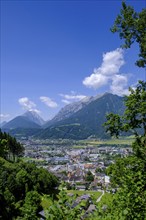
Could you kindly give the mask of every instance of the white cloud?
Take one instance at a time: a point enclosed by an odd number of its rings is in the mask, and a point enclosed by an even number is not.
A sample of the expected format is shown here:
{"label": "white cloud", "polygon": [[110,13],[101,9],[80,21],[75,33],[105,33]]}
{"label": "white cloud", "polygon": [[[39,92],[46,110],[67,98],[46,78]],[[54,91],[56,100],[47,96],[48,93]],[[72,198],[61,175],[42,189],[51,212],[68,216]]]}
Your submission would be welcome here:
{"label": "white cloud", "polygon": [[54,108],[58,107],[58,104],[50,99],[50,98],[45,96],[41,96],[40,99],[43,103],[45,103],[48,107],[53,108]]}
{"label": "white cloud", "polygon": [[10,117],[10,115],[8,114],[0,114],[0,119],[4,119],[3,120]]}
{"label": "white cloud", "polygon": [[128,81],[126,76],[122,75],[118,75],[118,74],[113,78],[112,85],[110,87],[112,93],[114,94],[121,95],[125,95],[129,93],[128,89],[126,88],[127,86],[127,81]]}
{"label": "white cloud", "polygon": [[71,102],[67,100],[63,99],[61,101],[66,104],[70,104]]}
{"label": "white cloud", "polygon": [[121,67],[122,66],[123,66],[125,62],[124,63],[124,58],[123,53],[124,53],[123,49],[119,48],[116,49],[116,50],[103,54],[103,61],[101,67],[97,69],[98,73],[100,74],[107,75],[107,76],[119,73],[119,71]]}
{"label": "white cloud", "polygon": [[[127,80],[128,82],[127,76],[123,75],[124,74],[119,73],[120,69],[124,64],[124,53],[123,49],[119,48],[116,49],[116,50],[108,52],[104,54],[103,55],[103,60],[101,66],[98,68],[94,69],[93,73],[89,76],[87,77],[83,80],[83,84],[87,87],[97,89],[110,83],[112,83],[111,87],[111,91],[117,94],[122,95],[122,93],[125,93],[125,89],[127,85]],[[117,89],[117,93],[116,93],[116,89]]]}
{"label": "white cloud", "polygon": [[18,101],[19,103],[23,108],[24,109],[28,111],[35,111],[36,113],[40,113],[40,111],[34,107],[36,107],[36,104],[30,100],[28,99],[30,98],[24,97],[22,99],[21,97]]}
{"label": "white cloud", "polygon": [[104,76],[105,75],[97,74],[95,71],[94,73],[90,75],[91,76],[85,78],[83,82],[84,85],[90,88],[92,88],[96,89],[102,86],[107,84],[108,80],[108,77]]}
{"label": "white cloud", "polygon": [[36,105],[36,104],[28,99],[27,97],[22,97],[24,98],[21,98],[18,100],[20,105],[24,107],[26,109],[31,109],[37,106]]}
{"label": "white cloud", "polygon": [[78,93],[77,95],[75,91],[71,91],[71,94],[59,94],[62,98],[63,96],[62,102],[66,104],[68,104],[75,101],[79,101],[87,96],[79,94]]}
{"label": "white cloud", "polygon": [[40,110],[36,109],[29,109],[29,111],[32,111],[37,113],[38,114],[42,113],[41,112]]}

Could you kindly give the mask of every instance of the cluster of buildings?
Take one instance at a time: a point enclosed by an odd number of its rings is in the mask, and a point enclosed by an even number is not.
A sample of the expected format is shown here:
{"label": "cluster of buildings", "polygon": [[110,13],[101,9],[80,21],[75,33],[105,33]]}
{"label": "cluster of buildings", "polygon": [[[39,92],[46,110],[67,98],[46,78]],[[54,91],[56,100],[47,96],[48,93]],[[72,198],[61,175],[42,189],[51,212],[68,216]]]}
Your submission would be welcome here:
{"label": "cluster of buildings", "polygon": [[[38,166],[42,166],[46,168],[50,172],[54,173],[61,180],[67,183],[67,187],[82,190],[88,189],[95,190],[101,190],[105,187],[108,191],[110,187],[110,178],[106,174],[106,169],[110,164],[114,163],[115,157],[124,157],[132,152],[131,148],[127,147],[109,146],[95,146],[84,144],[83,143],[80,147],[78,142],[64,141],[60,141],[46,140],[42,142],[41,140],[23,140],[22,142],[25,148],[25,157],[27,161],[35,162]],[[91,181],[87,177],[89,174],[92,175]]]}

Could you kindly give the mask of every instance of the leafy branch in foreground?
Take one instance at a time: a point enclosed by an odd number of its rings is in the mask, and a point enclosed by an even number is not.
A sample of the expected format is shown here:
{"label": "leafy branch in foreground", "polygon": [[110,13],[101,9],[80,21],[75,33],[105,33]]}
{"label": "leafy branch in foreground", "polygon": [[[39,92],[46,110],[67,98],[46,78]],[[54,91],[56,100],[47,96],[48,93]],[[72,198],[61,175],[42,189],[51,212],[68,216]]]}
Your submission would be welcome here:
{"label": "leafy branch in foreground", "polygon": [[85,211],[81,209],[80,204],[76,205],[75,200],[76,200],[76,196],[75,195],[72,197],[66,194],[68,193],[62,189],[59,194],[58,197],[58,201],[53,200],[52,203],[52,205],[45,211],[46,215],[46,220],[80,220],[83,215]]}
{"label": "leafy branch in foreground", "polygon": [[[126,109],[123,116],[121,118],[119,115],[111,114],[107,115],[107,122],[105,123],[106,131],[110,133],[112,137],[113,136],[118,137],[123,132],[132,132],[136,140],[132,143],[133,155],[118,160],[108,168],[107,173],[110,176],[112,185],[118,190],[114,197],[112,204],[112,208],[111,212],[106,215],[103,219],[126,220],[146,220],[146,152],[146,82],[140,81],[135,89],[129,88],[130,94],[125,97],[125,103]],[[133,43],[136,42],[138,43],[140,51],[138,55],[139,59],[136,61],[136,65],[140,67],[146,67],[146,9],[144,9],[139,13],[135,12],[132,6],[128,6],[123,1],[121,10],[115,21],[113,28],[111,29],[113,33],[118,32],[120,37],[120,38],[124,40],[123,48],[130,48]],[[94,219],[98,219],[98,217]]]}
{"label": "leafy branch in foreground", "polygon": [[124,39],[125,41],[123,45],[124,48],[130,48],[133,43],[136,42],[138,43],[139,47],[139,51],[140,51],[139,55],[139,59],[136,61],[136,65],[140,67],[146,67],[146,9],[144,9],[140,12],[135,12],[134,8],[130,6],[127,6],[125,2],[122,3],[122,8],[119,15],[117,17],[115,21],[114,25],[111,30],[113,33],[118,32],[121,39]]}
{"label": "leafy branch in foreground", "polygon": [[[118,137],[119,136],[121,132],[132,132],[135,137],[135,142],[133,143],[133,147],[134,151],[137,155],[141,150],[137,148],[137,144],[143,146],[143,149],[146,144],[146,82],[140,81],[139,82],[139,83],[135,89],[130,88],[130,95],[125,97],[125,103],[126,109],[123,116],[121,118],[119,115],[111,113],[107,116],[107,122],[105,122],[106,131],[110,133],[112,135],[110,136],[114,136]],[[144,150],[143,152],[144,156],[146,156]]]}
{"label": "leafy branch in foreground", "polygon": [[118,137],[121,132],[133,132],[135,139],[132,145],[133,155],[125,158],[119,159],[114,164],[110,166],[107,170],[108,175],[110,175],[112,186],[118,190],[113,201],[113,205],[114,209],[112,214],[116,213],[119,219],[131,220],[136,219],[144,220],[146,217],[146,155],[146,82],[139,81],[139,83],[135,89],[130,89],[130,95],[125,97],[125,104],[126,108],[123,116],[121,118],[119,115],[109,114],[107,117],[108,120],[105,124],[107,133],[109,131],[111,135]]}

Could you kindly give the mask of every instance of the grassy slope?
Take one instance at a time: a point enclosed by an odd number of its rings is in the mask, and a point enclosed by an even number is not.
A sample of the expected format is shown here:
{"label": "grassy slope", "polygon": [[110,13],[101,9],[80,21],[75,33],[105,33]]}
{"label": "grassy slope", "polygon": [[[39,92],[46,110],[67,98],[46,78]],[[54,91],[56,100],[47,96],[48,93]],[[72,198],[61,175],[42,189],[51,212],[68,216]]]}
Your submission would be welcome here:
{"label": "grassy slope", "polygon": [[109,140],[103,140],[105,141],[101,140],[90,140],[80,141],[81,145],[75,146],[73,146],[77,148],[82,147],[82,144],[93,145],[91,146],[106,145],[131,145],[134,140],[133,136],[128,136],[130,137],[120,137],[119,139],[113,138]]}

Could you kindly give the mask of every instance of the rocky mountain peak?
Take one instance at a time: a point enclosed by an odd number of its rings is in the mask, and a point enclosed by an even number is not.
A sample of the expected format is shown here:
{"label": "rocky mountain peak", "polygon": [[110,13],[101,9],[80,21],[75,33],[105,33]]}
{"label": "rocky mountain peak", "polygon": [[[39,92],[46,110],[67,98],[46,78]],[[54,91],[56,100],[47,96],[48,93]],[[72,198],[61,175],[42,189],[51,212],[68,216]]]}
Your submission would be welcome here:
{"label": "rocky mountain peak", "polygon": [[34,122],[39,125],[42,126],[45,122],[39,115],[39,114],[32,110],[26,112],[22,115],[26,117],[31,121]]}

